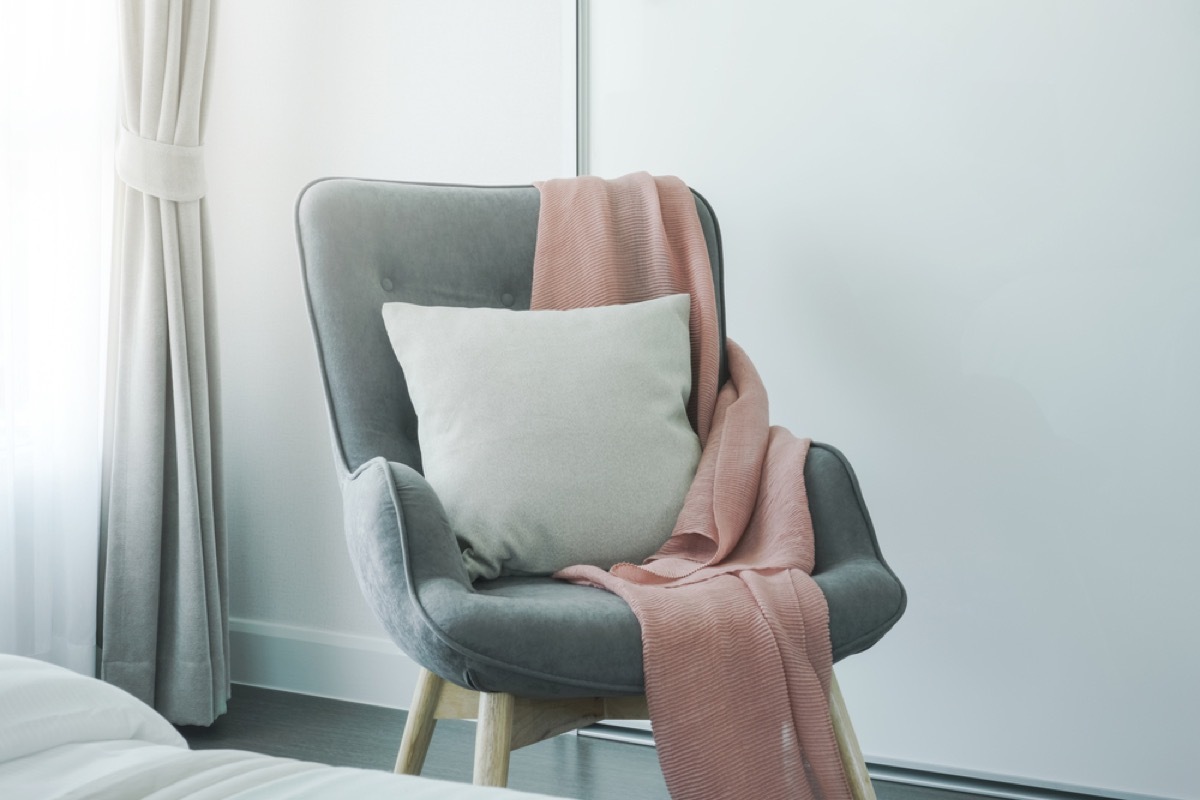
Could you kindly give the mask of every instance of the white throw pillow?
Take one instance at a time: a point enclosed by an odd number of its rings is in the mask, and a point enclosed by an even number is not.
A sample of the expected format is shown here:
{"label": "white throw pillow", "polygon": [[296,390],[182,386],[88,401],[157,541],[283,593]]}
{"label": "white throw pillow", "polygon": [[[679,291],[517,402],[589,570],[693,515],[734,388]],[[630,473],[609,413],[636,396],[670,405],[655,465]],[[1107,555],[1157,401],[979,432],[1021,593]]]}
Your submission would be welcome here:
{"label": "white throw pillow", "polygon": [[640,562],[668,539],[695,473],[701,448],[685,412],[691,386],[688,294],[679,294],[633,304],[566,310],[517,311],[488,308],[427,307],[403,303],[385,303],[382,318],[403,371],[418,418],[424,474],[441,499],[472,579],[512,575],[547,575],[574,563],[608,567],[623,561]]}

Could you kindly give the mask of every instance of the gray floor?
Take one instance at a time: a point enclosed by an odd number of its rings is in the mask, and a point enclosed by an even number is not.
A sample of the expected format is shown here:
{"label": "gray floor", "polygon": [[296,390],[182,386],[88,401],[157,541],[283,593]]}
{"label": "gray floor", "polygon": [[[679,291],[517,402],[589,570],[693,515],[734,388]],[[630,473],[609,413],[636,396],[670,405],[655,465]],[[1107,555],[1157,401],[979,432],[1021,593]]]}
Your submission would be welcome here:
{"label": "gray floor", "polygon": [[[392,770],[406,712],[237,685],[227,713],[210,728],[184,727],[180,729],[194,749],[233,748],[344,766]],[[565,735],[513,752],[509,786],[522,790],[589,800],[668,800],[668,795],[653,747]],[[444,720],[437,725],[423,776],[469,782],[471,775],[474,723]],[[977,796],[876,781],[878,800],[977,800]]]}

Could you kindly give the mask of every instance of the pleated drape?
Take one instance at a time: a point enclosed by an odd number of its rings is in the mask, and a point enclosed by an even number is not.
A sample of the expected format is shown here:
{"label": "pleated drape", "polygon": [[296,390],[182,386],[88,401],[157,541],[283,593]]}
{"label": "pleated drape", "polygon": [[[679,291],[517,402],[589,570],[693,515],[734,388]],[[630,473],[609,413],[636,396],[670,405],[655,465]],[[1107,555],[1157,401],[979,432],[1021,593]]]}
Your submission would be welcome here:
{"label": "pleated drape", "polygon": [[119,0],[122,129],[118,138],[112,300],[112,335],[107,446],[101,660],[101,676],[146,701],[176,724],[209,724],[224,711],[229,692],[227,584],[214,443],[214,380],[210,380],[205,285],[207,239],[202,139],[204,85],[212,22],[209,0]]}

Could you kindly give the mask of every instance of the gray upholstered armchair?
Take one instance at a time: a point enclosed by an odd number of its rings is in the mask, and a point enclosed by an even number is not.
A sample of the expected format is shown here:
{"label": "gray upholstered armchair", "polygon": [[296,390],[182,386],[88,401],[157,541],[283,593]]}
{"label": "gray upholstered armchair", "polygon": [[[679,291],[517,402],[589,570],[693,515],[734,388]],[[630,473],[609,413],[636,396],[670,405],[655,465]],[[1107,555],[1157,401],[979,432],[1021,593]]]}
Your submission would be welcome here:
{"label": "gray upholstered armchair", "polygon": [[[306,186],[297,203],[297,225],[303,276],[328,404],[336,462],[342,478],[346,536],[363,593],[397,644],[423,667],[397,761],[397,772],[419,773],[437,718],[479,719],[474,772],[476,783],[505,784],[510,750],[601,719],[646,718],[639,622],[621,599],[604,591],[543,578],[503,578],[471,584],[438,497],[423,477],[415,413],[381,318],[381,305],[398,300],[427,305],[529,308],[540,193],[533,187],[471,187],[326,178]],[[834,660],[868,649],[898,620],[906,605],[905,591],[883,559],[854,474],[841,452],[814,444],[804,472],[816,536],[816,580],[828,600]],[[835,681],[831,699],[835,724],[851,784],[859,798],[873,796]],[[710,205],[697,194],[696,204],[708,243],[724,336],[723,267],[718,227]]]}

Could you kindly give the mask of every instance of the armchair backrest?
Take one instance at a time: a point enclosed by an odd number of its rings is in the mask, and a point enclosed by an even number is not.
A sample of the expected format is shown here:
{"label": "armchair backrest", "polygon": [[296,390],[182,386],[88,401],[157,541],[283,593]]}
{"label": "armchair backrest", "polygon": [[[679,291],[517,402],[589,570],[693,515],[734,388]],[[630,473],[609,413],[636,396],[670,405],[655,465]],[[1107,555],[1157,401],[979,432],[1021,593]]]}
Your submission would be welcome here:
{"label": "armchair backrest", "polygon": [[[394,355],[382,322],[381,307],[386,302],[401,301],[425,305],[529,309],[540,195],[533,186],[493,187],[424,184],[335,178],[316,181],[304,188],[297,202],[296,223],[305,291],[326,393],[339,466],[350,472],[377,455],[422,470],[416,418],[401,369]],[[712,265],[724,355],[723,269],[718,225],[708,203],[696,193],[696,202]]]}

